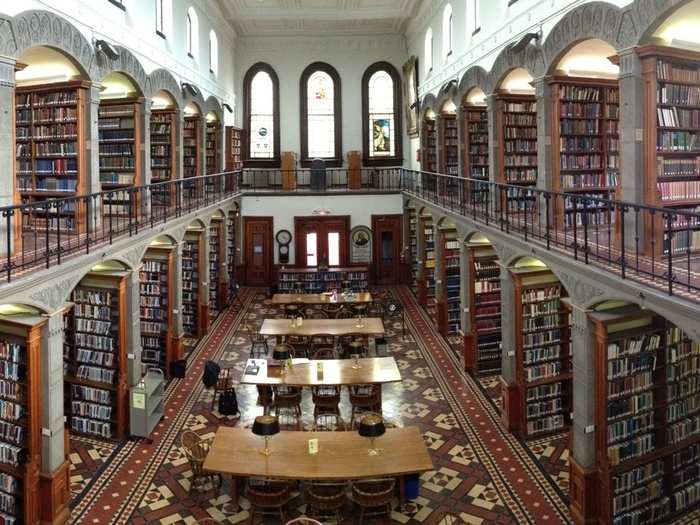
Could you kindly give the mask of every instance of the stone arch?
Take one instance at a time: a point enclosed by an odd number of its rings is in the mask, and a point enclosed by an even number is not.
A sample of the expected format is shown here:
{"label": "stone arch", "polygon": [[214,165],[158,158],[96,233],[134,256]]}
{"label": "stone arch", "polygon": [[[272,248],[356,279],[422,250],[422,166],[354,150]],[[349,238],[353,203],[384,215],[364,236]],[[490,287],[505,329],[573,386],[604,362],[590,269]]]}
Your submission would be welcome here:
{"label": "stone arch", "polygon": [[146,87],[143,94],[150,99],[156,92],[163,90],[172,96],[180,110],[184,108],[183,101],[182,92],[177,81],[171,73],[165,69],[160,68],[151,72],[146,79]]}
{"label": "stone arch", "polygon": [[434,112],[432,113],[437,113],[436,102],[436,98],[432,93],[425,96],[420,105],[420,112],[419,127],[425,118],[427,111],[430,110]]}
{"label": "stone arch", "polygon": [[185,230],[191,227],[195,228],[199,228],[206,229],[207,225],[208,225],[204,218],[194,218],[185,228]]}
{"label": "stone arch", "polygon": [[461,237],[464,243],[468,243],[471,242],[473,237],[477,235],[481,235],[485,237],[489,242],[489,243],[493,244],[491,240],[488,236],[478,229],[470,226],[466,229],[463,237]]}
{"label": "stone arch", "polygon": [[213,112],[217,114],[217,118],[218,116],[221,121],[222,113],[222,107],[217,98],[211,95],[206,99],[204,106],[204,110],[205,114],[209,112]]}
{"label": "stone arch", "polygon": [[199,107],[200,115],[203,119],[206,114],[205,107],[206,109],[206,104],[201,93],[198,88],[198,95],[192,95],[188,92],[184,93],[182,98],[183,108],[190,102],[194,103]]}
{"label": "stone arch", "polygon": [[637,39],[634,44],[642,44],[646,42],[656,30],[663,21],[675,11],[693,0],[635,0],[631,7],[634,22],[638,24]]}
{"label": "stone arch", "polygon": [[111,60],[101,53],[97,55],[97,59],[98,71],[95,80],[100,82],[109,74],[113,72],[118,72],[126,75],[131,78],[138,87],[141,93],[145,95],[147,91],[147,76],[138,58],[126,48],[119,46],[115,46],[119,53],[119,57],[115,60]]}
{"label": "stone arch", "polygon": [[460,81],[457,90],[457,95],[458,99],[461,103],[466,95],[475,87],[481,88],[484,93],[489,93],[489,77],[488,72],[479,66],[473,66],[465,72]]}
{"label": "stone arch", "polygon": [[42,10],[29,10],[20,13],[13,18],[0,18],[0,54],[17,58],[28,49],[38,46],[47,46],[62,51],[73,58],[84,71],[87,77],[94,79],[96,72],[96,57],[94,49],[82,32],[66,19],[54,13]]}
{"label": "stone arch", "polygon": [[489,75],[488,88],[485,92],[487,95],[493,93],[498,87],[506,75],[514,69],[523,68],[527,70],[533,78],[538,78],[544,75],[546,71],[546,64],[544,55],[541,49],[532,44],[528,44],[526,48],[519,53],[514,52],[510,46],[503,49],[497,57],[490,71]]}
{"label": "stone arch", "polygon": [[617,50],[632,46],[638,40],[638,28],[634,21],[631,7],[620,8],[604,1],[596,1],[578,6],[561,18],[549,32],[542,46],[548,71],[552,71],[562,56],[575,45],[583,41],[591,39],[599,39],[609,44]]}
{"label": "stone arch", "polygon": [[451,100],[455,105],[455,106],[459,108],[458,87],[456,81],[450,81],[442,86],[439,92],[439,94],[434,104],[434,112],[439,113],[445,103]]}
{"label": "stone arch", "polygon": [[175,236],[170,233],[163,233],[153,238],[146,248],[147,250],[150,246],[151,248],[151,243],[161,238],[171,244],[176,245],[178,242]]}

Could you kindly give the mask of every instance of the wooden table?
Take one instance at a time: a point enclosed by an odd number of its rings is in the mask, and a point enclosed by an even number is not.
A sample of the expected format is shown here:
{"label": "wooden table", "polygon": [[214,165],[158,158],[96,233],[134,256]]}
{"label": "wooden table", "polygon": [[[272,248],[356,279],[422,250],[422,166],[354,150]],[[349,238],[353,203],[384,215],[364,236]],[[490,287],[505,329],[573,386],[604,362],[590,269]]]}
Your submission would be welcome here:
{"label": "wooden table", "polygon": [[372,296],[369,292],[356,293],[354,300],[348,300],[341,294],[337,294],[337,299],[332,301],[332,295],[323,293],[297,294],[274,294],[270,302],[275,305],[297,304],[310,305],[348,305],[368,303],[374,302]]}
{"label": "wooden table", "polygon": [[[203,467],[205,471],[232,476],[232,501],[234,508],[238,509],[238,487],[237,478],[253,477],[264,477],[293,480],[347,481],[383,477],[398,477],[402,502],[405,500],[404,476],[433,470],[433,463],[417,426],[387,429],[384,435],[375,439],[375,448],[383,449],[380,454],[372,457],[368,456],[369,440],[352,431],[318,432],[283,431],[270,439],[271,455],[266,457],[258,452],[264,447],[263,437],[254,435],[250,429],[235,428],[220,426],[217,431]],[[308,439],[318,439],[318,454],[308,455]]]}
{"label": "wooden table", "polygon": [[300,327],[292,326],[290,319],[264,319],[259,333],[264,336],[304,336],[309,337],[319,335],[341,336],[350,335],[372,335],[379,336],[385,333],[383,322],[381,318],[365,318],[361,319],[362,327],[358,327],[359,319],[352,318],[350,319],[304,319]]}
{"label": "wooden table", "polygon": [[[394,357],[371,357],[359,359],[360,369],[353,369],[354,360],[348,359],[314,360],[299,364],[294,364],[284,375],[280,374],[281,367],[268,367],[266,359],[249,359],[240,381],[241,384],[248,384],[272,386],[278,385],[299,386],[311,386],[330,385],[337,386],[367,384],[379,384],[397,382],[403,380]],[[254,364],[260,367],[256,375],[245,374],[249,367]],[[322,364],[324,373],[320,377],[317,372],[318,363]]]}

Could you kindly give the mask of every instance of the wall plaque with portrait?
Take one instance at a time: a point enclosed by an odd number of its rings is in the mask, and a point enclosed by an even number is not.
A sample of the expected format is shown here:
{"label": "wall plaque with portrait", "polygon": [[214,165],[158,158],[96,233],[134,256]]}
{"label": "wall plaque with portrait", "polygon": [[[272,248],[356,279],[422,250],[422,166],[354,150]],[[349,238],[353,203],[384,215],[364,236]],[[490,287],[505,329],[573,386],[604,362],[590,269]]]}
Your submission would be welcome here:
{"label": "wall plaque with portrait", "polygon": [[350,231],[350,263],[371,263],[372,234],[371,229],[365,226],[357,226]]}
{"label": "wall plaque with portrait", "polygon": [[416,56],[412,56],[403,66],[403,80],[406,122],[406,128],[408,136],[412,138],[418,137],[419,133],[419,128],[418,124],[419,120],[418,87],[418,60]]}

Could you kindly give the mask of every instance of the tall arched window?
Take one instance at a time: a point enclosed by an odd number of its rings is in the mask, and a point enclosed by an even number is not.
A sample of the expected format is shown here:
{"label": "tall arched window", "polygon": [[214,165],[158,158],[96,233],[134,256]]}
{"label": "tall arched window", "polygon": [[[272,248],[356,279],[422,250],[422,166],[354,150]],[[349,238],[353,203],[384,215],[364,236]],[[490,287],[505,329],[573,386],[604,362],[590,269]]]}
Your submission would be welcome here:
{"label": "tall arched window", "polygon": [[451,4],[448,3],[445,7],[443,12],[442,29],[442,51],[444,60],[447,61],[453,50],[453,12]]}
{"label": "tall arched window", "polygon": [[433,53],[433,39],[432,28],[428,28],[425,36],[424,51],[424,71],[427,76],[431,72],[433,64],[432,65]]}
{"label": "tall arched window", "polygon": [[301,161],[304,166],[310,165],[310,161],[315,158],[321,158],[326,160],[326,165],[332,167],[338,167],[342,165],[341,94],[340,78],[336,70],[330,65],[319,61],[308,66],[301,75],[300,85],[301,99]]}
{"label": "tall arched window", "polygon": [[210,72],[217,76],[218,73],[218,39],[214,30],[210,30],[209,37],[209,66]]}
{"label": "tall arched window", "polygon": [[480,11],[479,0],[467,0],[467,7],[466,11],[467,15],[467,22],[466,26],[469,34],[474,35],[480,31]]}
{"label": "tall arched window", "polygon": [[195,11],[193,7],[189,7],[187,11],[186,38],[187,52],[188,56],[196,60],[198,57],[198,34],[199,30],[198,25],[198,19]]}
{"label": "tall arched window", "polygon": [[389,62],[377,62],[369,67],[364,73],[362,80],[363,138],[363,164],[368,165],[398,165],[403,162],[402,151],[401,98],[401,83],[398,71]]}
{"label": "tall arched window", "polygon": [[244,80],[244,121],[246,141],[244,158],[246,166],[272,168],[280,166],[279,94],[279,83],[277,75],[273,68],[268,64],[260,62],[253,65],[246,73]]}

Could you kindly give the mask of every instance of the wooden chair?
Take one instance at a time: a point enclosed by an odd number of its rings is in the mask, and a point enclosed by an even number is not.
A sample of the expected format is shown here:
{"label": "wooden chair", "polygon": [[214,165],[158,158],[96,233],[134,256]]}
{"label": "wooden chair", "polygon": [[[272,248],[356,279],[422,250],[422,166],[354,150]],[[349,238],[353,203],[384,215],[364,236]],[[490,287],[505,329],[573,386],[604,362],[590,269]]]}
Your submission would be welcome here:
{"label": "wooden chair", "polygon": [[465,521],[457,515],[450,512],[444,512],[438,519],[435,525],[468,525]]}
{"label": "wooden chair", "polygon": [[311,515],[321,518],[324,517],[333,516],[338,524],[342,523],[342,509],[345,504],[348,485],[346,482],[334,482],[312,481],[307,485],[305,497],[305,501],[307,505],[307,512]]}
{"label": "wooden chair", "polygon": [[217,396],[233,387],[234,375],[236,371],[234,367],[228,367],[220,370],[218,378],[216,383],[214,386],[214,393],[212,399],[211,410],[213,411],[215,407]]}
{"label": "wooden chair", "polygon": [[297,430],[302,430],[302,413],[301,409],[302,391],[300,387],[282,386],[275,386],[273,389],[273,399],[275,415],[280,419],[280,425],[283,426],[281,416],[283,410],[292,412],[289,415],[294,422],[290,426],[295,426]]}
{"label": "wooden chair", "polygon": [[294,319],[298,317],[304,317],[303,313],[298,305],[294,304],[286,304],[284,307],[285,318],[286,317],[290,319]]}
{"label": "wooden chair", "polygon": [[366,412],[375,412],[380,413],[381,409],[381,385],[354,385],[350,387],[349,396],[352,407],[351,418],[351,428],[355,429],[358,416]]}
{"label": "wooden chair", "polygon": [[221,484],[221,477],[204,471],[203,465],[211,445],[211,440],[202,440],[200,436],[196,433],[188,430],[181,435],[181,446],[192,471],[192,480],[190,488],[197,485],[197,481],[203,479],[212,479],[216,476],[219,480],[219,484]]}
{"label": "wooden chair", "polygon": [[286,523],[285,525],[323,525],[322,523],[316,520],[303,516],[301,516]]}
{"label": "wooden chair", "polygon": [[312,386],[312,400],[314,404],[314,418],[321,412],[328,413],[340,413],[339,405],[340,403],[341,391],[339,386],[328,385]]}
{"label": "wooden chair", "polygon": [[368,309],[368,305],[365,303],[351,303],[352,313],[354,317],[366,317]]}
{"label": "wooden chair", "polygon": [[391,516],[393,496],[395,488],[395,479],[391,478],[379,478],[354,482],[352,485],[352,498],[356,505],[360,507],[359,519],[361,525],[365,516],[387,515],[387,519]]}
{"label": "wooden chair", "polygon": [[248,332],[248,336],[251,345],[250,350],[250,358],[255,359],[269,355],[269,346],[266,338],[259,333],[258,329],[250,325],[245,325],[244,331]]}
{"label": "wooden chair", "polygon": [[344,431],[348,428],[338,413],[320,413],[315,416],[313,430],[317,432],[330,431]]}
{"label": "wooden chair", "polygon": [[291,491],[288,483],[281,480],[250,478],[246,492],[246,496],[250,504],[250,524],[255,523],[255,516],[262,516],[271,515],[280,517],[281,523],[285,522],[286,507],[291,498]]}
{"label": "wooden chair", "polygon": [[328,318],[337,318],[338,314],[344,309],[344,304],[329,304],[324,306],[324,310]]}
{"label": "wooden chair", "polygon": [[[310,355],[315,359],[335,359],[336,353],[336,340],[335,336],[319,334],[320,335],[313,336],[310,340]],[[317,353],[329,350],[330,352],[322,353],[325,357],[317,357]]]}
{"label": "wooden chair", "polygon": [[337,311],[335,315],[336,320],[337,319],[345,319],[352,318],[353,314],[350,308],[344,306],[338,310]]}
{"label": "wooden chair", "polygon": [[384,318],[384,303],[380,300],[375,300],[368,305],[367,312],[367,317],[373,317]]}
{"label": "wooden chair", "polygon": [[305,336],[286,336],[284,345],[292,358],[309,358],[309,353],[310,339]]}

